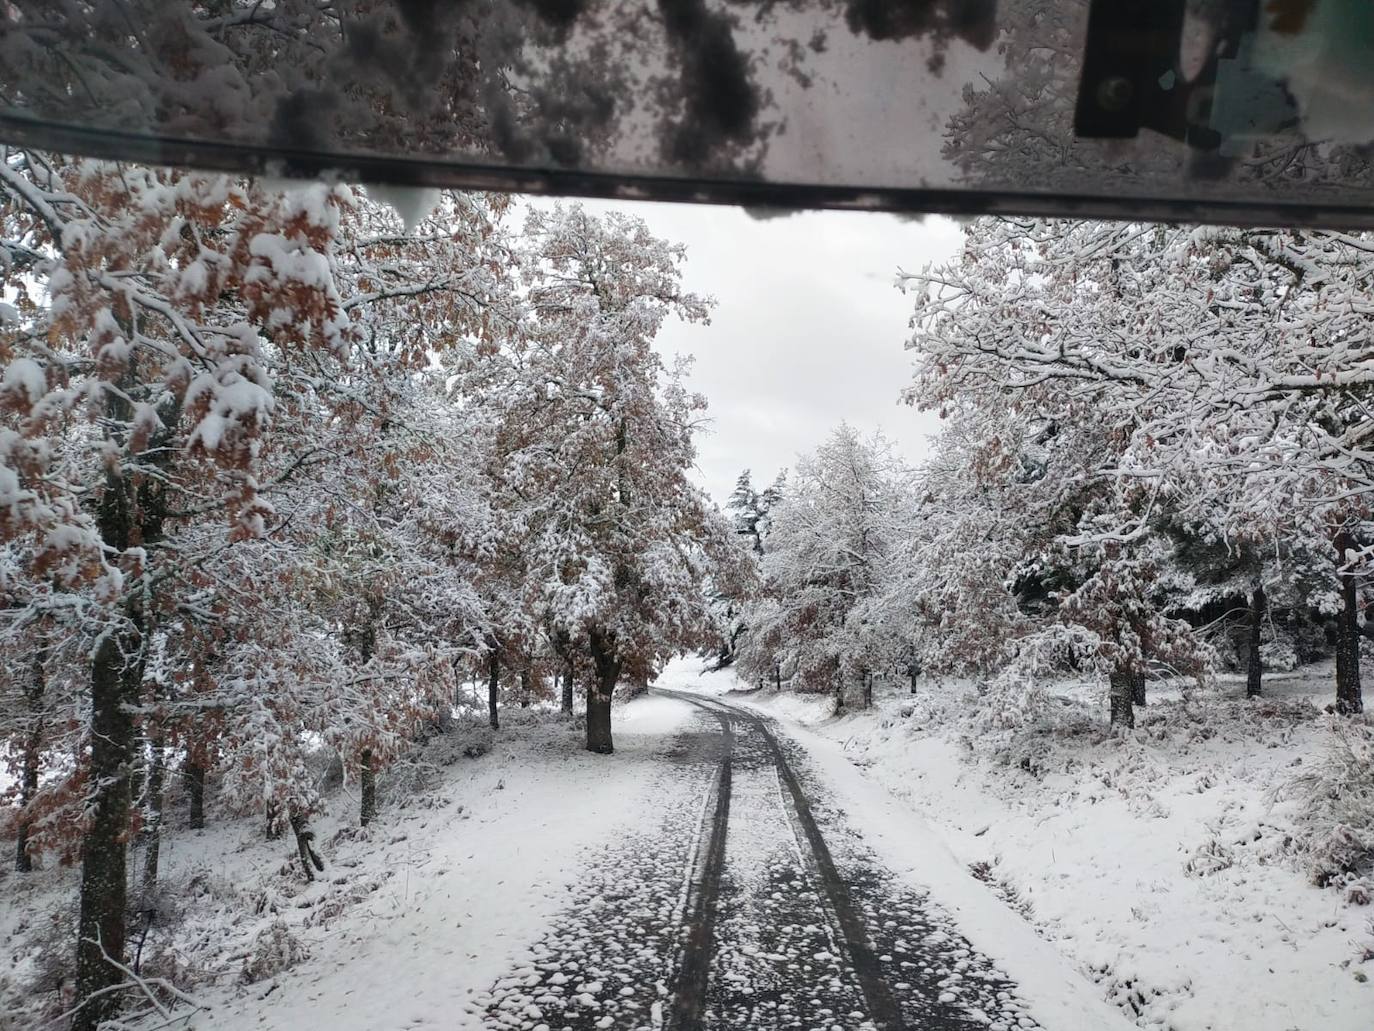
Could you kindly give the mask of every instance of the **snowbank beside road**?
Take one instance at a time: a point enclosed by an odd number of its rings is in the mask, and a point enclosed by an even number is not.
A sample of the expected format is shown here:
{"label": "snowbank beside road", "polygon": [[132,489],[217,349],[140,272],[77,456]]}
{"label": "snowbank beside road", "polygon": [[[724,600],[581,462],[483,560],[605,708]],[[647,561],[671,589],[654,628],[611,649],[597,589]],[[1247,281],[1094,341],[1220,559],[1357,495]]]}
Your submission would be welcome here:
{"label": "snowbank beside road", "polygon": [[[362,914],[350,916],[339,935],[322,934],[312,963],[280,988],[285,998],[242,997],[219,1009],[207,1028],[257,1028],[266,1014],[272,1027],[327,1027],[334,1031],[368,1031],[379,1028],[483,1028],[484,1011],[478,1001],[499,976],[530,961],[529,950],[568,899],[568,888],[579,876],[579,859],[589,846],[658,817],[657,800],[648,793],[653,778],[635,774],[671,743],[672,735],[691,714],[686,704],[646,697],[622,707],[616,715],[616,754],[598,757],[582,750],[575,729],[543,742],[547,724],[497,747],[471,774],[450,782],[449,809],[432,818],[451,821],[443,831],[426,831],[428,820],[386,821],[377,832],[388,840],[390,857],[374,856],[375,861],[406,863],[403,880]],[[464,806],[463,820],[452,820],[454,806]]]}
{"label": "snowbank beside road", "polygon": [[[176,900],[178,925],[167,932],[185,965],[176,981],[211,1008],[193,1023],[201,1031],[328,1028],[334,1031],[417,1028],[484,1028],[480,999],[497,977],[524,964],[550,919],[566,905],[590,846],[660,818],[650,771],[693,710],[686,703],[646,696],[616,710],[614,756],[594,756],[581,749],[580,729],[570,722],[506,709],[488,755],[463,757],[461,735],[440,736],[421,757],[436,767],[425,786],[383,808],[380,819],[365,831],[356,827],[356,804],[343,790],[314,825],[327,868],[314,883],[304,884],[288,841],[263,842],[258,821],[215,821],[202,833],[173,828],[162,843],[163,883]],[[1,1014],[35,972],[34,927],[75,898],[75,871],[59,869],[7,881],[0,907],[0,940],[13,958],[0,1001]],[[244,984],[246,962],[267,952],[264,975]],[[155,927],[149,938],[150,952],[165,933]],[[290,969],[270,969],[295,952]],[[385,796],[389,775],[378,778]]]}
{"label": "snowbank beside road", "polygon": [[[968,935],[1019,980],[1045,1026],[1091,1027],[1068,1015],[1056,1025],[1043,1006],[1063,1004],[1045,989],[1056,982],[1017,963],[1053,945],[1077,970],[1089,994],[1108,999],[1141,1027],[1179,1031],[1365,1030],[1374,998],[1363,950],[1374,945],[1369,910],[1347,904],[1342,894],[1312,887],[1284,845],[1295,802],[1273,801],[1273,789],[1326,745],[1321,719],[1305,698],[1327,699],[1329,679],[1319,673],[1270,681],[1271,697],[1256,704],[1234,699],[1235,684],[1186,704],[1175,694],[1147,707],[1136,736],[1124,742],[1093,732],[1067,739],[1024,741],[1017,764],[1000,765],[968,738],[969,726],[957,717],[960,686],[923,684],[915,701],[903,691],[879,692],[874,710],[833,718],[831,699],[760,691],[727,698],[778,716],[835,787],[854,819],[891,862],[952,909]],[[671,666],[662,684],[722,696],[741,687],[731,672],[701,676],[696,662]],[[1044,941],[1021,942],[989,907],[990,888],[1023,915]],[[920,835],[922,824],[939,832],[939,847]]]}

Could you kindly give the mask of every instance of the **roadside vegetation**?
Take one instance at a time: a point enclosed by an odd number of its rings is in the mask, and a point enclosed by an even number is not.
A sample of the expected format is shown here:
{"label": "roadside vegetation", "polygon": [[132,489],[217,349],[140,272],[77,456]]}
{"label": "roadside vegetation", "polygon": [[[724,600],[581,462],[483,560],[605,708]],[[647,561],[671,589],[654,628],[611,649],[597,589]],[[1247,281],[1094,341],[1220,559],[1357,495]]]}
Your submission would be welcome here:
{"label": "roadside vegetation", "polygon": [[[1371,651],[1371,515],[1369,287],[1374,256],[1363,234],[1012,220],[973,222],[957,259],[897,278],[913,301],[909,403],[942,416],[927,459],[910,465],[884,440],[841,426],[766,492],[743,474],[729,506],[737,534],[751,546],[762,587],[752,599],[717,612],[729,629],[712,661],[759,690],[824,699],[827,713],[859,719],[881,699],[893,731],[849,729],[861,753],[873,733],[891,745],[882,762],[898,771],[929,736],[962,743],[963,761],[993,773],[1010,807],[1059,807],[1102,791],[1148,808],[1183,782],[1206,794],[1215,783],[1243,781],[1236,798],[1218,791],[1212,833],[1190,824],[1179,837],[1189,875],[1204,878],[1248,858],[1294,871],[1356,910],[1369,902],[1374,865],[1374,797],[1369,788],[1372,728],[1364,712],[1361,666]],[[1372,933],[1361,925],[1341,962],[1368,960]],[[1251,841],[1236,826],[1241,808],[1259,829]]]}
{"label": "roadside vegetation", "polygon": [[359,827],[378,819],[392,767],[450,724],[479,681],[492,731],[506,706],[559,705],[583,713],[587,750],[612,753],[611,705],[618,688],[640,689],[668,656],[704,641],[711,627],[703,582],[729,585],[747,569],[720,513],[688,478],[703,402],[651,345],[665,318],[706,319],[710,304],[680,288],[682,253],[629,216],[593,217],[575,205],[512,210],[503,198],[428,194],[408,223],[360,190],[104,164],[6,148],[0,160],[0,643],[0,721],[13,878],[56,863],[80,866],[79,903],[52,935],[62,990],[46,997],[82,1031],[122,1013],[164,1004],[139,980],[137,958],[160,919],[160,844],[170,823],[198,829],[231,815],[253,814],[266,837],[289,839],[306,882],[326,873],[331,849],[311,823],[322,810],[321,765],[351,790]]}

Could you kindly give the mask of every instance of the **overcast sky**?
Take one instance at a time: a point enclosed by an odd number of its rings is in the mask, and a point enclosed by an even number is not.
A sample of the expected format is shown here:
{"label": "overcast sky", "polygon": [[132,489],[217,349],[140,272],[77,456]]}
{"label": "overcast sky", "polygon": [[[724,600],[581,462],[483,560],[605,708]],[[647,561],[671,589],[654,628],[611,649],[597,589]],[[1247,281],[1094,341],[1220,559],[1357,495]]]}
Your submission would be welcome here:
{"label": "overcast sky", "polygon": [[765,486],[800,453],[811,450],[842,420],[867,432],[880,428],[913,461],[924,453],[924,439],[938,420],[899,403],[899,394],[909,379],[910,361],[903,348],[911,302],[892,285],[897,267],[913,270],[956,254],[961,238],[958,225],[941,217],[909,222],[890,215],[850,212],[809,212],[761,221],[734,207],[586,201],[589,210],[626,209],[644,218],[656,235],[688,245],[685,286],[718,301],[709,326],[668,323],[658,339],[664,353],[686,353],[696,358],[691,383],[709,399],[709,430],[699,438],[699,480],[722,505],[743,468],[752,469],[756,485]]}

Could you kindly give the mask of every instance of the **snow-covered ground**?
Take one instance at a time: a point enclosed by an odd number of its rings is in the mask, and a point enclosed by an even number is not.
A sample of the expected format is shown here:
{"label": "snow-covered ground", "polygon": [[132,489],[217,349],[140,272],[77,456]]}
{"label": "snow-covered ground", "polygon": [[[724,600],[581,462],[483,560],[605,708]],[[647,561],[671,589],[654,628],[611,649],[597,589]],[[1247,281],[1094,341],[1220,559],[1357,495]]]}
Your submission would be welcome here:
{"label": "snow-covered ground", "polygon": [[[918,695],[880,689],[874,709],[833,718],[830,699],[741,690],[732,672],[702,675],[694,660],[671,665],[655,686],[712,695],[774,716],[802,759],[818,815],[839,854],[860,849],[922,896],[1011,979],[1035,1022],[1053,1031],[1138,1026],[1179,1031],[1353,1031],[1370,1027],[1370,914],[1338,890],[1312,887],[1291,844],[1298,801],[1275,792],[1326,746],[1325,718],[1310,703],[1327,701],[1329,670],[1270,678],[1266,700],[1246,703],[1234,682],[1188,700],[1159,693],[1127,740],[1106,735],[1092,686],[1062,684],[1056,728],[1011,739],[978,739],[961,698],[969,684],[921,682]],[[290,841],[264,842],[257,821],[216,818],[200,833],[173,825],[162,848],[170,924],[153,928],[142,956],[145,976],[168,976],[210,1007],[193,1024],[208,1031],[272,1028],[487,1028],[507,992],[556,951],[565,962],[579,932],[565,917],[621,887],[617,879],[677,879],[700,815],[709,768],[684,764],[679,735],[693,725],[693,705],[652,694],[616,708],[616,755],[602,758],[581,751],[579,727],[555,716],[510,710],[487,755],[463,754],[479,731],[436,737],[410,775],[384,777],[382,818],[365,832],[353,827],[356,803],[343,788],[315,824],[328,868],[313,885],[302,882]],[[73,870],[51,869],[29,876],[0,875],[0,1029],[37,1027],[36,999],[48,1018],[61,1010],[61,986],[49,976],[65,959],[76,888]]]}
{"label": "snow-covered ground", "polygon": [[[289,838],[264,842],[258,821],[216,819],[202,832],[172,829],[163,847],[164,882],[179,901],[175,960],[144,955],[144,975],[151,976],[175,963],[175,979],[210,1007],[193,1025],[206,1030],[329,1028],[334,1031],[416,1028],[474,1029],[486,1026],[480,999],[499,976],[524,964],[552,916],[566,906],[588,847],[658,819],[657,759],[692,712],[684,702],[646,696],[620,708],[615,720],[616,754],[607,758],[582,751],[579,728],[556,717],[502,713],[508,727],[496,735],[491,752],[476,759],[462,755],[462,734],[438,738],[425,758],[436,766],[428,783],[399,806],[382,780],[384,807],[380,820],[364,832],[353,826],[357,806],[342,792],[315,826],[328,869],[312,885],[303,883]],[[5,950],[0,976],[0,1028],[16,1031],[39,1026],[34,1013],[18,1007],[44,965],[65,957],[67,939],[54,932],[63,954],[49,957],[40,948],[41,924],[71,916],[76,884],[73,870],[56,869],[0,881],[0,938]],[[245,973],[245,957],[287,953],[297,947],[307,953],[286,971]],[[58,992],[49,990],[47,1015],[55,1012]],[[163,939],[155,928],[149,946]]]}
{"label": "snow-covered ground", "polygon": [[[970,684],[921,682],[915,697],[896,687],[879,691],[874,708],[834,718],[831,699],[758,690],[744,695],[732,672],[699,674],[700,663],[680,662],[669,668],[661,683],[723,696],[777,716],[837,785],[848,783],[832,758],[842,755],[854,776],[880,786],[935,831],[947,852],[912,833],[889,835],[888,851],[908,850],[908,871],[955,911],[968,938],[1003,964],[1032,999],[1035,984],[1054,989],[1016,959],[1035,955],[987,906],[982,879],[1106,998],[1142,1027],[1188,1031],[1362,1030],[1374,1025],[1371,913],[1338,891],[1313,887],[1290,845],[1298,802],[1279,790],[1325,749],[1329,734],[1319,709],[1332,695],[1330,670],[1319,668],[1267,680],[1265,700],[1247,702],[1241,684],[1229,680],[1185,700],[1176,692],[1152,698],[1134,735],[1122,740],[1106,734],[1101,690],[1091,685],[1061,684],[1057,692],[1065,714],[1054,733],[1030,734],[989,747],[959,704]],[[861,822],[864,833],[880,839],[901,820],[873,802]]]}

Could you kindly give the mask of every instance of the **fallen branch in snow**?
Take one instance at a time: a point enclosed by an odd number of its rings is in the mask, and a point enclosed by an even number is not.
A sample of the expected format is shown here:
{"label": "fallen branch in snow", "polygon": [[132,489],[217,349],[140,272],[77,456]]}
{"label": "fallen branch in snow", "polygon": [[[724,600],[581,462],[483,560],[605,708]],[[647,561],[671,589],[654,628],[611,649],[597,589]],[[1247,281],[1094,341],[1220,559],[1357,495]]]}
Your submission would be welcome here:
{"label": "fallen branch in snow", "polygon": [[[98,939],[85,939],[99,948],[103,958],[127,979],[123,982],[108,986],[90,994],[71,1009],[55,1017],[42,1026],[54,1028],[61,1026],[96,998],[135,989],[145,997],[150,1006],[132,1016],[133,1024],[119,1018],[107,1021],[101,1026],[108,1031],[159,1031],[178,1025],[184,1026],[198,1012],[209,1009],[204,1004],[163,978],[144,978],[122,963],[111,957]],[[186,1013],[177,1016],[158,998],[158,991],[192,1008]],[[142,1019],[152,1014],[162,1018],[162,1023],[148,1025]]]}

